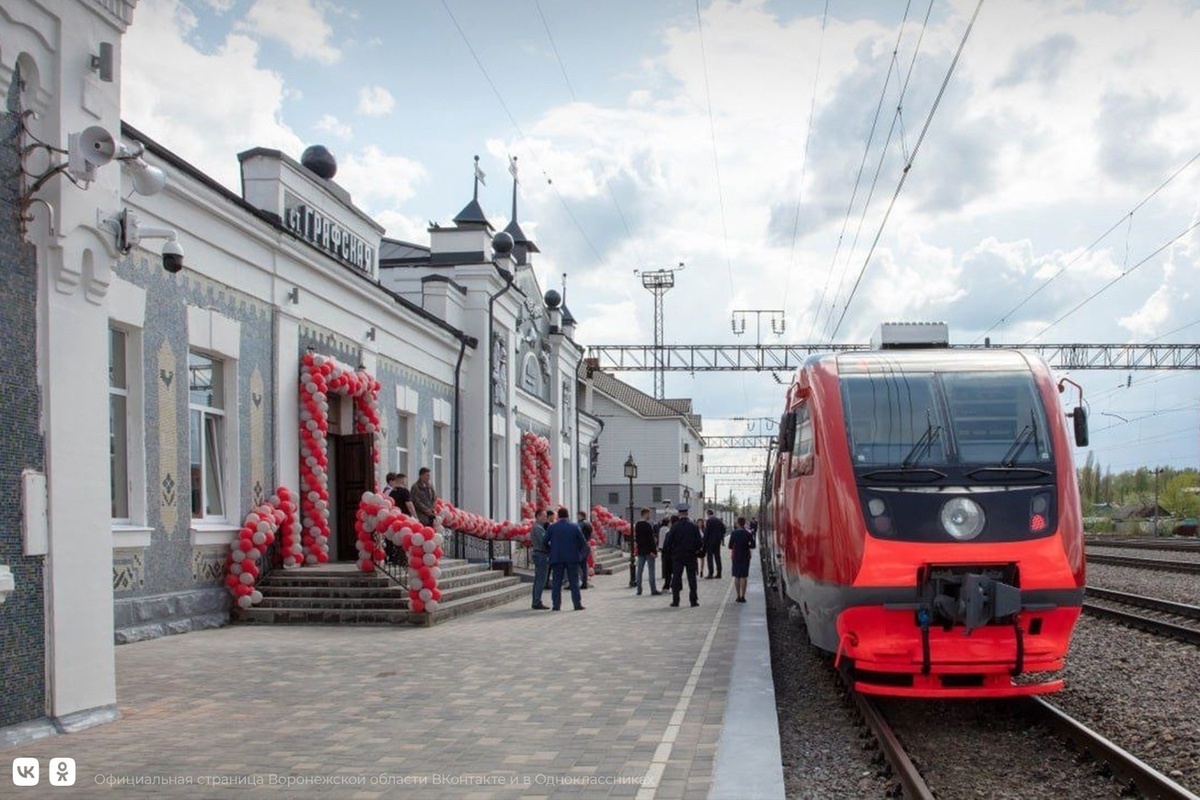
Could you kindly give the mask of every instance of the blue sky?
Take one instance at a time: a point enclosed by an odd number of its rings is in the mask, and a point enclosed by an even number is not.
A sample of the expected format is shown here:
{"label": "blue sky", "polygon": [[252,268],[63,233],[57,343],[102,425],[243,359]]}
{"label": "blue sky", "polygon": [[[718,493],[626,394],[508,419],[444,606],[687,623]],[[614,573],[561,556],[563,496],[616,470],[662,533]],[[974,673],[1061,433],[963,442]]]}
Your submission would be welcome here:
{"label": "blue sky", "polygon": [[[852,2],[814,0],[614,0],[408,0],[334,3],[317,0],[140,0],[123,48],[123,118],[235,190],[239,150],[273,146],[297,157],[307,144],[325,143],[339,159],[338,181],[397,238],[425,243],[428,220],[448,221],[470,198],[473,155],[490,177],[480,200],[497,228],[509,221],[508,155],[521,167],[520,223],[542,248],[536,265],[547,289],[568,273],[568,297],[583,343],[644,343],[652,340],[651,298],[632,271],[687,264],[666,300],[666,338],[669,343],[736,342],[728,323],[733,309],[780,308],[788,318],[784,341],[864,342],[882,320],[943,320],[955,342],[1195,342],[1200,334],[1200,240],[1186,230],[1200,219],[1200,159],[1180,171],[1200,150],[1200,1],[987,0],[935,111],[930,113],[976,5],[975,0]],[[1116,471],[1147,463],[1183,467],[1200,463],[1200,374],[1079,372],[1093,410],[1095,455]],[[721,419],[778,415],[783,393],[770,375],[667,375],[668,396],[694,396],[708,434],[742,432],[748,425]],[[883,218],[909,159],[912,167],[885,226]],[[746,463],[747,453],[710,455],[710,463]],[[1069,309],[1115,278],[1114,286],[1071,315]],[[648,390],[649,375],[622,376]]]}

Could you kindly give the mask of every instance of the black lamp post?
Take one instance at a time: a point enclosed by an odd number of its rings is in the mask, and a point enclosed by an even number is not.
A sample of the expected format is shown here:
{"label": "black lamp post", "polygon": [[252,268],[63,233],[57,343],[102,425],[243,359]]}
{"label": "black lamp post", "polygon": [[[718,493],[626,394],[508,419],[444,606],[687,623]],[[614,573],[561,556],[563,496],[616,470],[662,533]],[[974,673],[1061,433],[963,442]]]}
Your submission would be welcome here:
{"label": "black lamp post", "polygon": [[636,586],[635,567],[634,527],[635,523],[634,512],[633,482],[637,475],[637,466],[631,452],[624,465],[624,475],[629,481],[629,511],[630,533],[630,587]]}

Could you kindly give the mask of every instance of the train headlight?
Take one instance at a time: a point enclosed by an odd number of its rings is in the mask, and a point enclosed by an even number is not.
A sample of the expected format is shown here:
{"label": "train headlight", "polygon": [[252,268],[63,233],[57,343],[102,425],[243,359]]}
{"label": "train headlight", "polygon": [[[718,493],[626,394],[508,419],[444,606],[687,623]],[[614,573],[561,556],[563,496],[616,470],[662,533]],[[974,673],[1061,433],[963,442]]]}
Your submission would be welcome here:
{"label": "train headlight", "polygon": [[941,522],[946,532],[959,541],[966,541],[977,537],[983,530],[985,523],[985,515],[981,506],[973,500],[963,497],[958,497],[948,501],[943,505],[940,515]]}

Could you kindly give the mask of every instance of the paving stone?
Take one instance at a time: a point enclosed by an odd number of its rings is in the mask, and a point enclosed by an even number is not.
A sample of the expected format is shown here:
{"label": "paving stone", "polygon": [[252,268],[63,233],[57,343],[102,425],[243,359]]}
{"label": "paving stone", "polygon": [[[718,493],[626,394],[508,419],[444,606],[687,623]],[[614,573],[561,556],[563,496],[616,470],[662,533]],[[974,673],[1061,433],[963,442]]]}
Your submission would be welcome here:
{"label": "paving stone", "polygon": [[[525,601],[492,607],[430,627],[392,627],[236,625],[134,643],[117,648],[119,721],[80,732],[31,742],[11,751],[11,756],[72,757],[77,761],[78,783],[92,793],[139,796],[164,795],[163,785],[104,784],[104,779],[130,780],[152,776],[193,778],[192,790],[165,792],[175,796],[219,797],[240,794],[291,797],[434,798],[635,797],[657,758],[670,752],[653,795],[658,798],[705,797],[711,788],[723,718],[729,701],[730,666],[741,620],[756,609],[733,604],[729,581],[700,582],[701,608],[672,609],[659,597],[635,596],[621,571],[595,579],[582,614],[531,611]],[[680,694],[718,617],[711,648],[690,701]],[[684,710],[683,725],[670,725],[677,710]],[[285,783],[289,781],[345,781],[340,784]],[[262,780],[263,785],[234,784],[234,780]],[[494,781],[487,785],[470,784],[472,777]],[[206,775],[215,785],[197,785]]]}

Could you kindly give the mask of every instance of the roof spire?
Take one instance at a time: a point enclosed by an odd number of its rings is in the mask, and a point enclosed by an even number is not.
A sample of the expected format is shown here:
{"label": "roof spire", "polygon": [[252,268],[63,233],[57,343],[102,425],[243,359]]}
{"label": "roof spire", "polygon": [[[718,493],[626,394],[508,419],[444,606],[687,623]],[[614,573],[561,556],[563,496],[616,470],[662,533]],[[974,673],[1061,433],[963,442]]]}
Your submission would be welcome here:
{"label": "roof spire", "polygon": [[473,199],[478,202],[479,186],[481,183],[486,186],[486,175],[480,167],[479,165],[480,157],[476,154],[474,157],[474,190]]}
{"label": "roof spire", "polygon": [[511,219],[515,222],[517,219],[517,192],[519,180],[518,177],[517,160],[517,156],[509,156],[509,172],[513,179],[512,200],[512,210]]}

